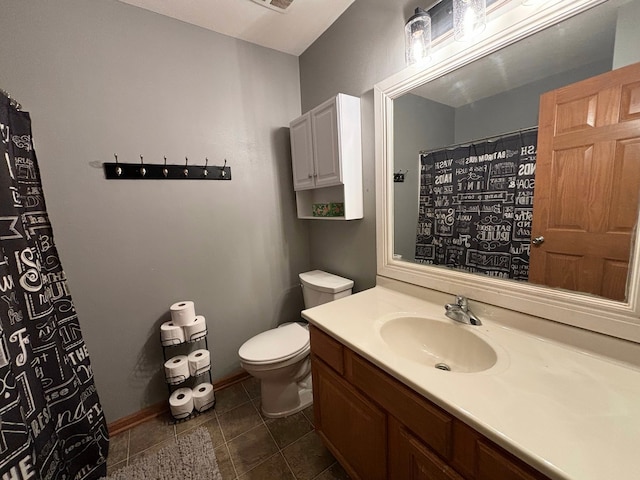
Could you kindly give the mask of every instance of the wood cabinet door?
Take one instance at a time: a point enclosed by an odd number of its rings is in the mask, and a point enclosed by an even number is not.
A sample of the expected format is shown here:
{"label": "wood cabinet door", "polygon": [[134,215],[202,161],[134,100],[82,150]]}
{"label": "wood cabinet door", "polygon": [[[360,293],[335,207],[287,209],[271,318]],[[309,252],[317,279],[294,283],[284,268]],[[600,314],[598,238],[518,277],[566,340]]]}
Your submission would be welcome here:
{"label": "wood cabinet door", "polygon": [[442,460],[403,425],[393,417],[389,417],[389,480],[465,480]]}
{"label": "wood cabinet door", "polygon": [[312,361],[312,370],[315,422],[316,430],[326,445],[354,480],[385,480],[387,476],[386,433],[386,414],[367,399],[360,394],[329,367],[315,357]]}
{"label": "wood cabinet door", "polygon": [[456,420],[454,424],[454,441],[452,466],[466,478],[478,480],[548,480],[550,479],[484,437],[479,433],[464,423]]}
{"label": "wood cabinet door", "polygon": [[341,184],[342,180],[340,151],[339,118],[338,98],[336,97],[318,107],[311,111],[313,137],[314,141],[313,146],[315,165],[315,183],[316,187],[323,187]]}
{"label": "wood cabinet door", "polygon": [[593,294],[616,300],[624,300],[632,238],[637,219],[640,184],[640,62],[547,93],[541,96],[532,237],[544,237],[543,243],[533,242],[530,259],[529,280],[535,283]]}
{"label": "wood cabinet door", "polygon": [[479,440],[477,446],[477,471],[476,480],[539,480],[548,478],[520,462],[514,459],[502,452],[485,441]]}
{"label": "wood cabinet door", "polygon": [[312,131],[310,114],[308,113],[291,122],[290,127],[290,137],[294,190],[303,190],[315,187]]}

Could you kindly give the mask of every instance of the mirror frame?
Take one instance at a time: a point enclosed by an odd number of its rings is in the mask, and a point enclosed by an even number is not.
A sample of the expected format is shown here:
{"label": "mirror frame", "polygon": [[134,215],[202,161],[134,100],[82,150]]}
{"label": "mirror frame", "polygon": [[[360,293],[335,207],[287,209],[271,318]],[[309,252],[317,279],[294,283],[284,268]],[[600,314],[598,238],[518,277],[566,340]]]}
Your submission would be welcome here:
{"label": "mirror frame", "polygon": [[516,0],[495,11],[487,20],[487,26],[480,40],[472,46],[450,41],[433,50],[431,62],[426,66],[410,66],[374,86],[375,130],[377,275],[447,293],[465,295],[470,299],[616,337],[640,343],[640,274],[640,242],[636,240],[632,248],[627,285],[627,301],[623,302],[522,282],[509,281],[432,266],[393,259],[394,248],[393,187],[393,100],[415,88],[476,60],[602,3],[607,0],[563,0],[534,7],[521,5],[522,1]]}

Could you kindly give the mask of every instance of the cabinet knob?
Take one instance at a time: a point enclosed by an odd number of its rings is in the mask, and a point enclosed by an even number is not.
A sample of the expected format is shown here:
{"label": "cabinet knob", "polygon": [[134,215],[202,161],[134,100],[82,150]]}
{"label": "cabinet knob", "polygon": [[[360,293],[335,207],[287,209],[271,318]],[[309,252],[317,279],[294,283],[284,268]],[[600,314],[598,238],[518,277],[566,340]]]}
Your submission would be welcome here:
{"label": "cabinet knob", "polygon": [[544,243],[545,239],[543,236],[540,236],[533,238],[531,243],[536,246],[538,246]]}

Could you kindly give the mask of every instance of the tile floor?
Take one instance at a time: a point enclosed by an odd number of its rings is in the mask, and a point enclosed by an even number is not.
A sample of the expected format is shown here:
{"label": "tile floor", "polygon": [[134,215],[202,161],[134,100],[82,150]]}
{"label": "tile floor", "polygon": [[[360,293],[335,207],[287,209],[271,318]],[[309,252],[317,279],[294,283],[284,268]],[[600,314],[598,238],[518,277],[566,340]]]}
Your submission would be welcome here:
{"label": "tile floor", "polygon": [[116,470],[134,462],[145,455],[152,454],[176,441],[177,437],[187,433],[200,426],[206,427],[210,433],[220,471],[224,480],[345,480],[349,478],[331,454],[323,445],[313,429],[313,411],[311,407],[291,416],[280,419],[271,419],[263,417],[260,412],[259,383],[251,378],[216,392],[216,407],[187,421],[175,424],[171,423],[169,413],[111,437],[107,472],[112,473]]}

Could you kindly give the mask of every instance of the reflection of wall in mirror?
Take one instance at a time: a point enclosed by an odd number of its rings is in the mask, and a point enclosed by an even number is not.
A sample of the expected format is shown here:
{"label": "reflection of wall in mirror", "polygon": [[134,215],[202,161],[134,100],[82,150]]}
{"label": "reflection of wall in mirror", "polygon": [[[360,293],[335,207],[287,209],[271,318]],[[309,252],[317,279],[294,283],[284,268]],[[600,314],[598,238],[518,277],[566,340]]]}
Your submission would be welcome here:
{"label": "reflection of wall in mirror", "polygon": [[[441,147],[449,144],[466,142],[537,125],[538,100],[541,93],[594,76],[609,70],[640,61],[640,31],[637,27],[640,22],[640,1],[635,0],[621,7],[616,27],[615,44],[612,59],[603,60],[496,95],[454,109],[431,101],[431,108],[436,104],[442,109],[450,109],[446,116],[439,113],[426,119],[423,129],[425,136],[421,142],[410,136],[419,126],[419,120],[425,116],[417,111],[416,106],[427,100],[416,101],[414,106],[405,112],[403,110],[415,96],[407,95],[394,101],[395,168],[409,170],[406,184],[395,185],[394,202],[395,219],[394,232],[394,252],[403,255],[404,260],[412,260],[415,252],[415,234],[417,210],[417,152]],[[452,125],[453,137],[446,131],[447,125]],[[415,145],[414,156],[409,155],[409,148]]]}
{"label": "reflection of wall in mirror", "polygon": [[[418,219],[419,183],[419,152],[423,150],[441,148],[454,142],[454,119],[455,109],[446,105],[417,96],[408,94],[394,100],[394,170],[408,171],[404,183],[394,184],[394,231],[396,232],[394,248],[395,253],[402,255],[403,260],[413,260],[415,252],[415,236]],[[408,232],[399,236],[397,232]]]}
{"label": "reflection of wall in mirror", "polygon": [[640,45],[640,29],[637,28],[640,23],[640,1],[636,0],[620,7],[616,28],[615,44],[613,62],[613,68],[615,69],[635,63],[640,62],[640,48],[637,47]]}
{"label": "reflection of wall in mirror", "polygon": [[[418,206],[418,167],[420,151],[437,149],[448,145],[478,140],[537,125],[539,97],[543,93],[611,70],[611,58],[542,79],[533,83],[455,108],[412,95],[406,95],[394,100],[394,169],[409,170],[406,184],[394,184],[394,253],[402,255],[404,260],[414,260]],[[425,105],[425,113],[418,112],[421,105]],[[416,137],[416,132],[423,132],[422,139]]]}

